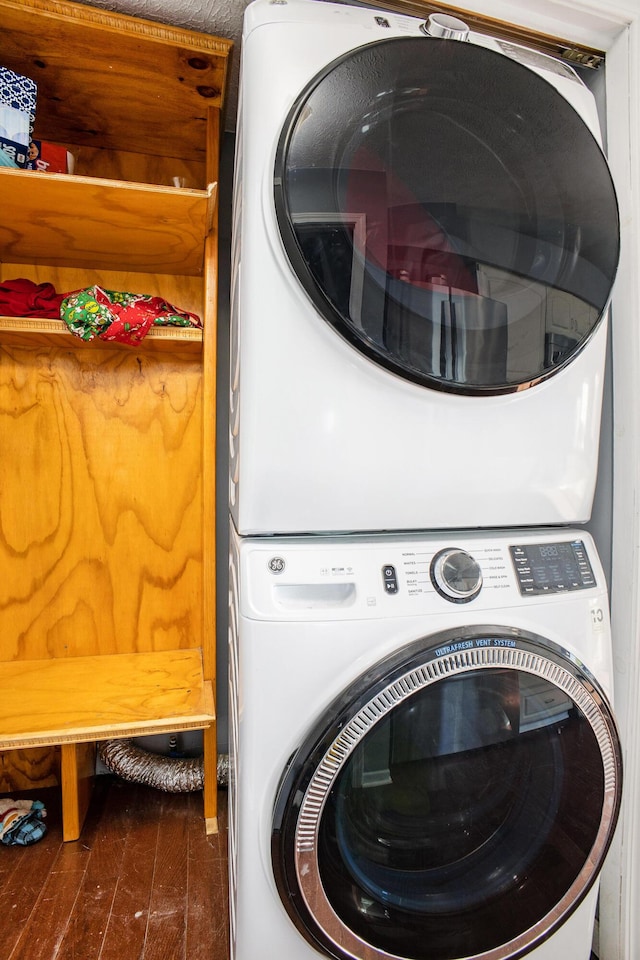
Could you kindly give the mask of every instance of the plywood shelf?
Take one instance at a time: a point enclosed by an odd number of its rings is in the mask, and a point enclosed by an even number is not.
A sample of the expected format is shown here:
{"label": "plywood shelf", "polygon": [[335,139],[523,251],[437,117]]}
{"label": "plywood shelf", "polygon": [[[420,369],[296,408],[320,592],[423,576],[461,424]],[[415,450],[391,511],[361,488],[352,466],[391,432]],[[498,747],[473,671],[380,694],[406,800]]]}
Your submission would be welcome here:
{"label": "plywood shelf", "polygon": [[204,679],[201,653],[197,648],[157,652],[9,662],[0,664],[0,700],[2,704],[2,728],[0,732],[0,749],[85,742],[103,739],[208,727],[215,719],[214,701],[211,684]]}
{"label": "plywood shelf", "polygon": [[104,341],[97,338],[87,342],[72,334],[63,320],[22,317],[8,317],[0,316],[0,343],[26,347],[52,347],[102,349],[111,347],[126,349],[139,349],[144,344],[143,349],[147,352],[186,350],[193,352],[201,352],[204,333],[201,328],[173,326],[157,326],[150,329],[141,344],[136,347],[112,341]]}
{"label": "plywood shelf", "polygon": [[41,174],[0,168],[0,208],[3,212],[0,227],[0,247],[3,259],[18,263],[43,262],[52,265],[189,275],[202,275],[204,242],[213,225],[216,187],[214,183],[205,191],[56,174]]}

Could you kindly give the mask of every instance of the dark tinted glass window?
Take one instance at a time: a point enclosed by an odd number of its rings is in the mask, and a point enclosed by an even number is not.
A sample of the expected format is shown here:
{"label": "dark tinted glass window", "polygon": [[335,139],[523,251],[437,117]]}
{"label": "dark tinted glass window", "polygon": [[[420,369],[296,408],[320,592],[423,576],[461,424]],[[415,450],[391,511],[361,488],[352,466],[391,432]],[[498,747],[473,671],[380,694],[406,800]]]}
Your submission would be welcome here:
{"label": "dark tinted glass window", "polygon": [[424,37],[382,41],[360,49],[336,62],[311,84],[294,109],[281,138],[276,166],[276,208],[287,252],[305,288],[327,320],[369,356],[408,379],[445,389],[476,392],[508,390],[546,375],[565,364],[586,341],[606,308],[618,260],[618,224],[615,194],[603,153],[576,112],[549,83],[510,58],[468,43]]}
{"label": "dark tinted glass window", "polygon": [[603,765],[597,740],[585,717],[564,692],[542,678],[510,669],[496,668],[450,677],[407,699],[366,735],[338,776],[322,818],[318,847],[319,874],[332,906],[348,927],[370,944],[393,955],[438,960],[478,954],[507,942],[531,927],[561,900],[589,858],[601,821],[604,792]]}

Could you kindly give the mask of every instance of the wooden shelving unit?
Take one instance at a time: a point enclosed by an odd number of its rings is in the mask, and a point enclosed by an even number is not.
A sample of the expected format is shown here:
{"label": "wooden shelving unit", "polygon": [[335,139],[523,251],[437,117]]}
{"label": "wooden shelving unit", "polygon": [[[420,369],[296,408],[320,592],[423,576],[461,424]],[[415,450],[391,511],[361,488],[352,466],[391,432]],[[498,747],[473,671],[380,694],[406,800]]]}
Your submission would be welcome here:
{"label": "wooden shelving unit", "polygon": [[64,145],[77,159],[74,176],[0,168],[0,282],[18,278],[52,283],[59,294],[90,286],[159,296],[202,318],[202,329],[157,327],[136,347],[98,341],[86,343],[71,334],[62,320],[0,316],[0,688],[0,792],[48,783],[56,773],[62,785],[65,840],[78,837],[90,794],[94,741],[144,731],[204,729],[204,812],[208,830],[216,830],[215,669],[215,364],[217,269],[217,194],[219,135],[231,42],[59,0],[0,0],[0,63],[37,81],[38,99],[34,137]]}

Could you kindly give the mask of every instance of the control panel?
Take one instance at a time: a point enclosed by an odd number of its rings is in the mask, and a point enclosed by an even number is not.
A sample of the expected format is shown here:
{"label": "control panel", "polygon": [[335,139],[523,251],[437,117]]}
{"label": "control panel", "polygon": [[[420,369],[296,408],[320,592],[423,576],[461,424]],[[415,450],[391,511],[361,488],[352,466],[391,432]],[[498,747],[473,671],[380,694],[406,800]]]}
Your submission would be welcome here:
{"label": "control panel", "polygon": [[478,533],[434,535],[381,536],[373,541],[365,537],[326,538],[251,542],[247,560],[253,572],[245,578],[250,587],[248,608],[254,618],[345,619],[445,614],[486,617],[486,622],[494,622],[491,611],[527,605],[527,601],[555,603],[558,597],[586,600],[589,591],[607,592],[605,580],[590,535],[584,530],[517,530],[493,534]]}
{"label": "control panel", "polygon": [[582,539],[564,542],[532,543],[509,546],[521,594],[526,595],[540,595],[579,590],[596,587],[596,580]]}

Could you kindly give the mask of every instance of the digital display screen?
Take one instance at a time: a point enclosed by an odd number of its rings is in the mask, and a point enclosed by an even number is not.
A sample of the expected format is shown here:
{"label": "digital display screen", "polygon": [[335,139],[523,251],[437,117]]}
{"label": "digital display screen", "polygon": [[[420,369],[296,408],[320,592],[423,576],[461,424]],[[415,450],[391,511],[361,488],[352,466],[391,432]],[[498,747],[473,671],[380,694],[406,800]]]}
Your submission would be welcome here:
{"label": "digital display screen", "polygon": [[596,582],[583,541],[577,540],[568,542],[533,544],[511,546],[510,550],[522,594],[532,594],[557,593],[594,587]]}

